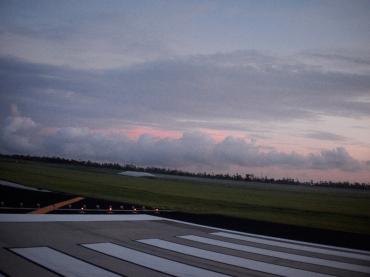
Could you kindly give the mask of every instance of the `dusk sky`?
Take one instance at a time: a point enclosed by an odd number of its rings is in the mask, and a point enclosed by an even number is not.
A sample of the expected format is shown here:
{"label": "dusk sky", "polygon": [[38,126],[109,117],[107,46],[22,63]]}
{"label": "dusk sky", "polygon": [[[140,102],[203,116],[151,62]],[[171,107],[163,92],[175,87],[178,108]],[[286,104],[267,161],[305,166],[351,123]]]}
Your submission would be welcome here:
{"label": "dusk sky", "polygon": [[139,1],[13,1],[1,0],[0,5],[0,153],[62,156],[68,158],[174,168],[198,172],[236,172],[275,177],[290,177],[302,180],[330,180],[370,182],[370,1]]}

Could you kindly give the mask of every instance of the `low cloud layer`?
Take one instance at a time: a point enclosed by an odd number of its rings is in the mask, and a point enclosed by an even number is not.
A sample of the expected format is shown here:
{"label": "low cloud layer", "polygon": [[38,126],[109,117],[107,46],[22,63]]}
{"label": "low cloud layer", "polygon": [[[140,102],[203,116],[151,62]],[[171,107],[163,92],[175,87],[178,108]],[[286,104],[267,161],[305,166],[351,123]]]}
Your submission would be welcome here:
{"label": "low cloud layer", "polygon": [[130,124],[160,125],[164,128],[186,131],[195,127],[211,128],[216,121],[218,128],[231,129],[240,129],[247,128],[248,122],[268,122],[318,119],[322,116],[342,116],[352,118],[370,118],[370,104],[369,100],[370,80],[368,73],[362,72],[350,73],[331,70],[315,65],[308,65],[301,61],[263,54],[256,51],[237,51],[232,53],[194,56],[144,63],[140,65],[103,71],[95,70],[78,70],[65,67],[31,63],[13,58],[0,58],[0,116],[6,116],[5,112],[11,103],[16,103],[37,121],[47,125],[70,126],[73,121],[75,125],[92,127],[103,126],[114,120]]}
{"label": "low cloud layer", "polygon": [[100,161],[115,161],[123,163],[133,163],[145,166],[158,166],[174,168],[199,168],[211,170],[227,170],[234,167],[274,167],[300,169],[328,170],[335,169],[343,171],[355,172],[368,169],[366,163],[355,159],[342,147],[324,150],[306,155],[295,153],[286,153],[260,146],[256,142],[234,137],[227,137],[218,143],[205,134],[201,133],[185,133],[179,138],[158,138],[148,135],[141,135],[136,141],[123,135],[108,135],[101,131],[95,131],[88,128],[81,128],[71,127],[52,129],[43,127],[36,123],[30,118],[15,114],[6,119],[0,130],[0,153],[15,153],[39,155],[58,155],[78,159],[88,159]]}

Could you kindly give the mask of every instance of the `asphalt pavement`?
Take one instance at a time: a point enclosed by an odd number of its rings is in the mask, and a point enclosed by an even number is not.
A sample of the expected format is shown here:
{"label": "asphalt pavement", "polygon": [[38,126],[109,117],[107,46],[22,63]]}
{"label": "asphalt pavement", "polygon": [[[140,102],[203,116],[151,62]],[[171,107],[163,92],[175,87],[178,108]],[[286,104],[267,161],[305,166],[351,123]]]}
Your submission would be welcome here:
{"label": "asphalt pavement", "polygon": [[153,276],[316,276],[370,276],[370,252],[309,243],[209,227],[143,214],[119,215],[71,215],[49,214],[40,215],[28,214],[0,214],[0,271],[6,276]]}

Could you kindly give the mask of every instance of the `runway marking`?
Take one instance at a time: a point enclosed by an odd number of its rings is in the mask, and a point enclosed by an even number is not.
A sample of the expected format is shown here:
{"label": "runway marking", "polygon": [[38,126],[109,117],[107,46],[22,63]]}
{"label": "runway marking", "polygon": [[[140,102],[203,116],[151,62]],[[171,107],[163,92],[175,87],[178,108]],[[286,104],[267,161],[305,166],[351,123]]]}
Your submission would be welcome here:
{"label": "runway marking", "polygon": [[222,247],[241,251],[263,255],[289,260],[313,264],[335,268],[366,273],[370,273],[370,267],[347,263],[317,258],[293,254],[289,254],[289,253],[271,250],[268,250],[260,248],[233,243],[221,241],[193,235],[179,236],[179,238],[190,240],[203,243]]}
{"label": "runway marking", "polygon": [[142,221],[163,220],[162,218],[144,214],[123,214],[119,215],[109,214],[77,214],[73,215],[67,214],[0,214],[0,222],[74,222],[111,221]]}
{"label": "runway marking", "polygon": [[97,243],[93,244],[81,244],[85,247],[117,258],[123,260],[158,271],[175,276],[183,276],[206,277],[225,277],[230,275],[222,274],[177,262],[145,253],[115,244],[111,243]]}
{"label": "runway marking", "polygon": [[45,214],[55,210],[64,206],[78,202],[84,199],[83,197],[77,197],[64,201],[60,202],[44,207],[37,209],[29,213],[30,214]]}
{"label": "runway marking", "polygon": [[275,237],[266,236],[248,233],[244,233],[230,230],[225,230],[224,228],[224,231],[228,231],[232,233],[237,233],[252,237],[261,238],[269,240],[284,242],[291,243],[299,245],[303,245],[316,247],[329,249],[334,250],[343,251],[362,254],[369,255],[370,255],[370,252],[368,251],[350,248],[332,246],[332,245],[319,244],[315,243],[311,243],[303,241],[301,241],[286,239]]}
{"label": "runway marking", "polygon": [[313,272],[308,271],[289,267],[272,264],[239,257],[230,255],[223,254],[215,252],[179,244],[166,241],[159,239],[145,239],[137,241],[139,242],[150,245],[180,253],[222,263],[236,266],[244,268],[258,271],[277,275],[293,277],[299,276],[303,277],[307,276],[331,276],[325,274]]}
{"label": "runway marking", "polygon": [[271,240],[291,243],[295,244],[312,246],[317,247],[342,251],[364,254],[368,256],[370,255],[369,251],[362,250],[350,248],[340,247],[329,245],[313,243],[305,242],[306,241],[301,241],[286,239],[276,237],[260,235],[251,233],[243,232],[232,230],[221,228],[213,227],[205,225],[192,223],[184,221],[171,219],[166,218],[167,221],[170,221],[183,224],[210,229],[216,230],[222,232],[228,232],[234,234],[244,235],[249,237],[260,238],[266,239],[270,241]]}
{"label": "runway marking", "polygon": [[48,247],[33,247],[29,248],[15,248],[9,249],[12,251],[23,257],[32,261],[56,273],[69,277],[77,277],[75,276],[84,277],[97,277],[101,276],[110,277],[117,277],[121,276],[116,274],[73,257],[55,250]]}
{"label": "runway marking", "polygon": [[223,232],[210,233],[213,235],[240,240],[265,244],[272,246],[276,246],[293,249],[311,252],[324,254],[343,257],[363,260],[370,261],[370,255],[367,255],[351,252],[334,250],[325,248],[315,247],[310,246],[306,245],[302,245],[271,240],[258,238],[229,233]]}

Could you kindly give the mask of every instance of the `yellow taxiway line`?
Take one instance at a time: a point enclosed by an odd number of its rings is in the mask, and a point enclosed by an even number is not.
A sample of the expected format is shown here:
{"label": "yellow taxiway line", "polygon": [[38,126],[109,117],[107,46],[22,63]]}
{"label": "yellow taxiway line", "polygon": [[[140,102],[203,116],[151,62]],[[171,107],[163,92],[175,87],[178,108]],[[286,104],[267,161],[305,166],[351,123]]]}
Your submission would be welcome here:
{"label": "yellow taxiway line", "polygon": [[83,197],[77,197],[64,201],[60,202],[44,207],[37,209],[29,213],[32,214],[45,214],[50,212],[67,205],[75,203],[84,199]]}

